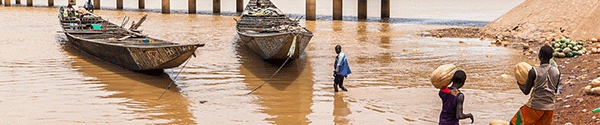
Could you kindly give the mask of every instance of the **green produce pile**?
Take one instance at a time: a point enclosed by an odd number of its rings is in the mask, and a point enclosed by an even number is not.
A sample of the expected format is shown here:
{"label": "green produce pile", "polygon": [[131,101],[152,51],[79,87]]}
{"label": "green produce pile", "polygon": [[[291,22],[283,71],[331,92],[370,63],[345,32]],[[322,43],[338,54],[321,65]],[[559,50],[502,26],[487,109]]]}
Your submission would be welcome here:
{"label": "green produce pile", "polygon": [[584,42],[582,41],[574,41],[563,37],[563,38],[556,40],[555,39],[552,43],[552,47],[554,50],[553,56],[556,57],[562,58],[565,57],[569,57],[580,56],[586,53],[587,50],[584,47]]}

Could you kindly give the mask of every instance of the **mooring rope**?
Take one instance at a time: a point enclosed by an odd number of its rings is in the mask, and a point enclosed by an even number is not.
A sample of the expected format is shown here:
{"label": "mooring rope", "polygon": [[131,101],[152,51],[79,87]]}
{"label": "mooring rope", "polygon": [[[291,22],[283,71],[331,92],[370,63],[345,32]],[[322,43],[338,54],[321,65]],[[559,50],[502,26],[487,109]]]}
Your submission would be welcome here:
{"label": "mooring rope", "polygon": [[177,74],[172,81],[163,92],[159,97],[158,100],[162,97],[167,90],[170,89],[171,85],[175,82],[176,79],[185,67],[189,61],[190,60],[192,59],[188,58],[183,66]]}
{"label": "mooring rope", "polygon": [[290,44],[290,48],[287,55],[288,57],[280,67],[263,83],[256,88],[249,92],[250,93],[248,93],[244,95],[248,95],[254,92],[260,88],[271,80],[285,65],[292,56],[293,58],[293,53],[295,52],[295,48],[296,40],[297,36],[295,34],[291,45]]}

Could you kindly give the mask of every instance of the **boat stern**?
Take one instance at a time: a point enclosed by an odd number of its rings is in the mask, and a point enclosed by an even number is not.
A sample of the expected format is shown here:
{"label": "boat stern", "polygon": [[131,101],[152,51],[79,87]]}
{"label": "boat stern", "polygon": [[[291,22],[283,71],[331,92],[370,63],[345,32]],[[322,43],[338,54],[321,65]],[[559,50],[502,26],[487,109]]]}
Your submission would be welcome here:
{"label": "boat stern", "polygon": [[183,46],[172,46],[168,47],[148,48],[129,48],[131,55],[134,59],[137,64],[140,68],[139,70],[163,69],[176,67],[180,65],[193,55],[196,50],[199,46],[195,45],[185,45]]}

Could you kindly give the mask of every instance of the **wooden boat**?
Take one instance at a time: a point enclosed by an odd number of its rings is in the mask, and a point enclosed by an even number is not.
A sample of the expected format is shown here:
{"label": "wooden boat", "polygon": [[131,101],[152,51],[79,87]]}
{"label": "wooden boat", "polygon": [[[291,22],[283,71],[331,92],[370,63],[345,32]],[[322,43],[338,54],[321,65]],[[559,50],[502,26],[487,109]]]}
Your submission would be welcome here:
{"label": "wooden boat", "polygon": [[[72,17],[62,14],[62,8],[59,17],[64,33],[68,38],[68,42],[78,48],[101,59],[131,70],[156,70],[177,67],[183,63],[194,54],[197,48],[205,45],[203,44],[189,44],[185,45],[149,37],[134,30],[127,29],[110,22],[96,15],[86,15],[80,18]],[[101,25],[101,28],[94,29],[92,25]],[[138,28],[143,20],[137,23]]]}
{"label": "wooden boat", "polygon": [[237,27],[236,25],[237,32],[243,44],[259,55],[263,59],[269,59],[280,60],[289,58],[296,59],[301,55],[313,36],[313,33],[305,28],[300,26],[297,19],[293,20],[289,18],[284,14],[269,0],[250,0],[239,20],[237,20]]}

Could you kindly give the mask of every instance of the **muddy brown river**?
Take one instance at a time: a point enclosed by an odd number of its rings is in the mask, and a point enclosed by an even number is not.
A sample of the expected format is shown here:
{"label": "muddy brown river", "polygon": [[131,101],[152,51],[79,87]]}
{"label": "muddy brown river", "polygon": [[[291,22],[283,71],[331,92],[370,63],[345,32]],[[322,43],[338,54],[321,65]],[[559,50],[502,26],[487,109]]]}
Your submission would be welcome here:
{"label": "muddy brown river", "polygon": [[[526,58],[521,50],[491,45],[489,41],[463,38],[435,38],[418,36],[422,30],[455,27],[451,25],[423,25],[419,22],[411,23],[389,23],[321,20],[300,22],[315,34],[302,57],[289,63],[269,82],[253,94],[244,95],[267,80],[270,75],[278,69],[278,65],[265,62],[239,43],[235,30],[234,16],[171,14],[165,15],[161,13],[100,10],[96,13],[113,22],[119,22],[125,14],[135,20],[148,13],[148,19],[140,29],[151,36],[181,43],[205,43],[206,47],[198,48],[196,58],[192,58],[179,76],[175,77],[180,68],[165,69],[163,73],[151,75],[130,71],[96,58],[68,44],[64,35],[56,32],[61,30],[57,16],[57,8],[33,7],[0,7],[0,108],[1,124],[220,124],[436,124],[441,110],[441,99],[437,96],[438,90],[429,83],[429,75],[437,66],[452,63],[467,72],[468,79],[462,90],[466,97],[465,112],[475,115],[475,124],[486,124],[495,119],[509,120],[516,111],[529,98],[519,91],[512,74],[514,64],[524,61],[535,64],[535,60]],[[510,1],[508,5],[495,5],[490,3],[479,6],[468,4],[448,4],[454,7],[443,6],[442,1],[433,0],[422,3],[432,3],[434,9],[404,8],[396,9],[423,13],[391,15],[397,18],[426,18],[430,21],[463,19],[459,15],[467,15],[465,20],[477,20],[490,21],[523,1]],[[353,72],[345,81],[348,92],[333,93],[332,67],[335,55],[333,48],[338,44],[342,46]],[[283,10],[295,14],[302,14],[303,9],[295,10],[291,7],[304,1],[281,4]],[[172,81],[175,85],[158,101],[159,96]],[[324,8],[316,14],[327,15],[328,5],[317,5]],[[185,2],[172,0],[173,6],[186,7]],[[126,3],[126,7],[135,8],[138,3]],[[417,3],[410,1],[398,6],[406,6]],[[233,10],[234,4],[228,2],[227,6]],[[147,2],[150,7],[160,4]],[[477,13],[469,13],[464,10],[473,10]],[[462,120],[463,125],[471,120]],[[445,13],[437,12],[444,9]]]}

